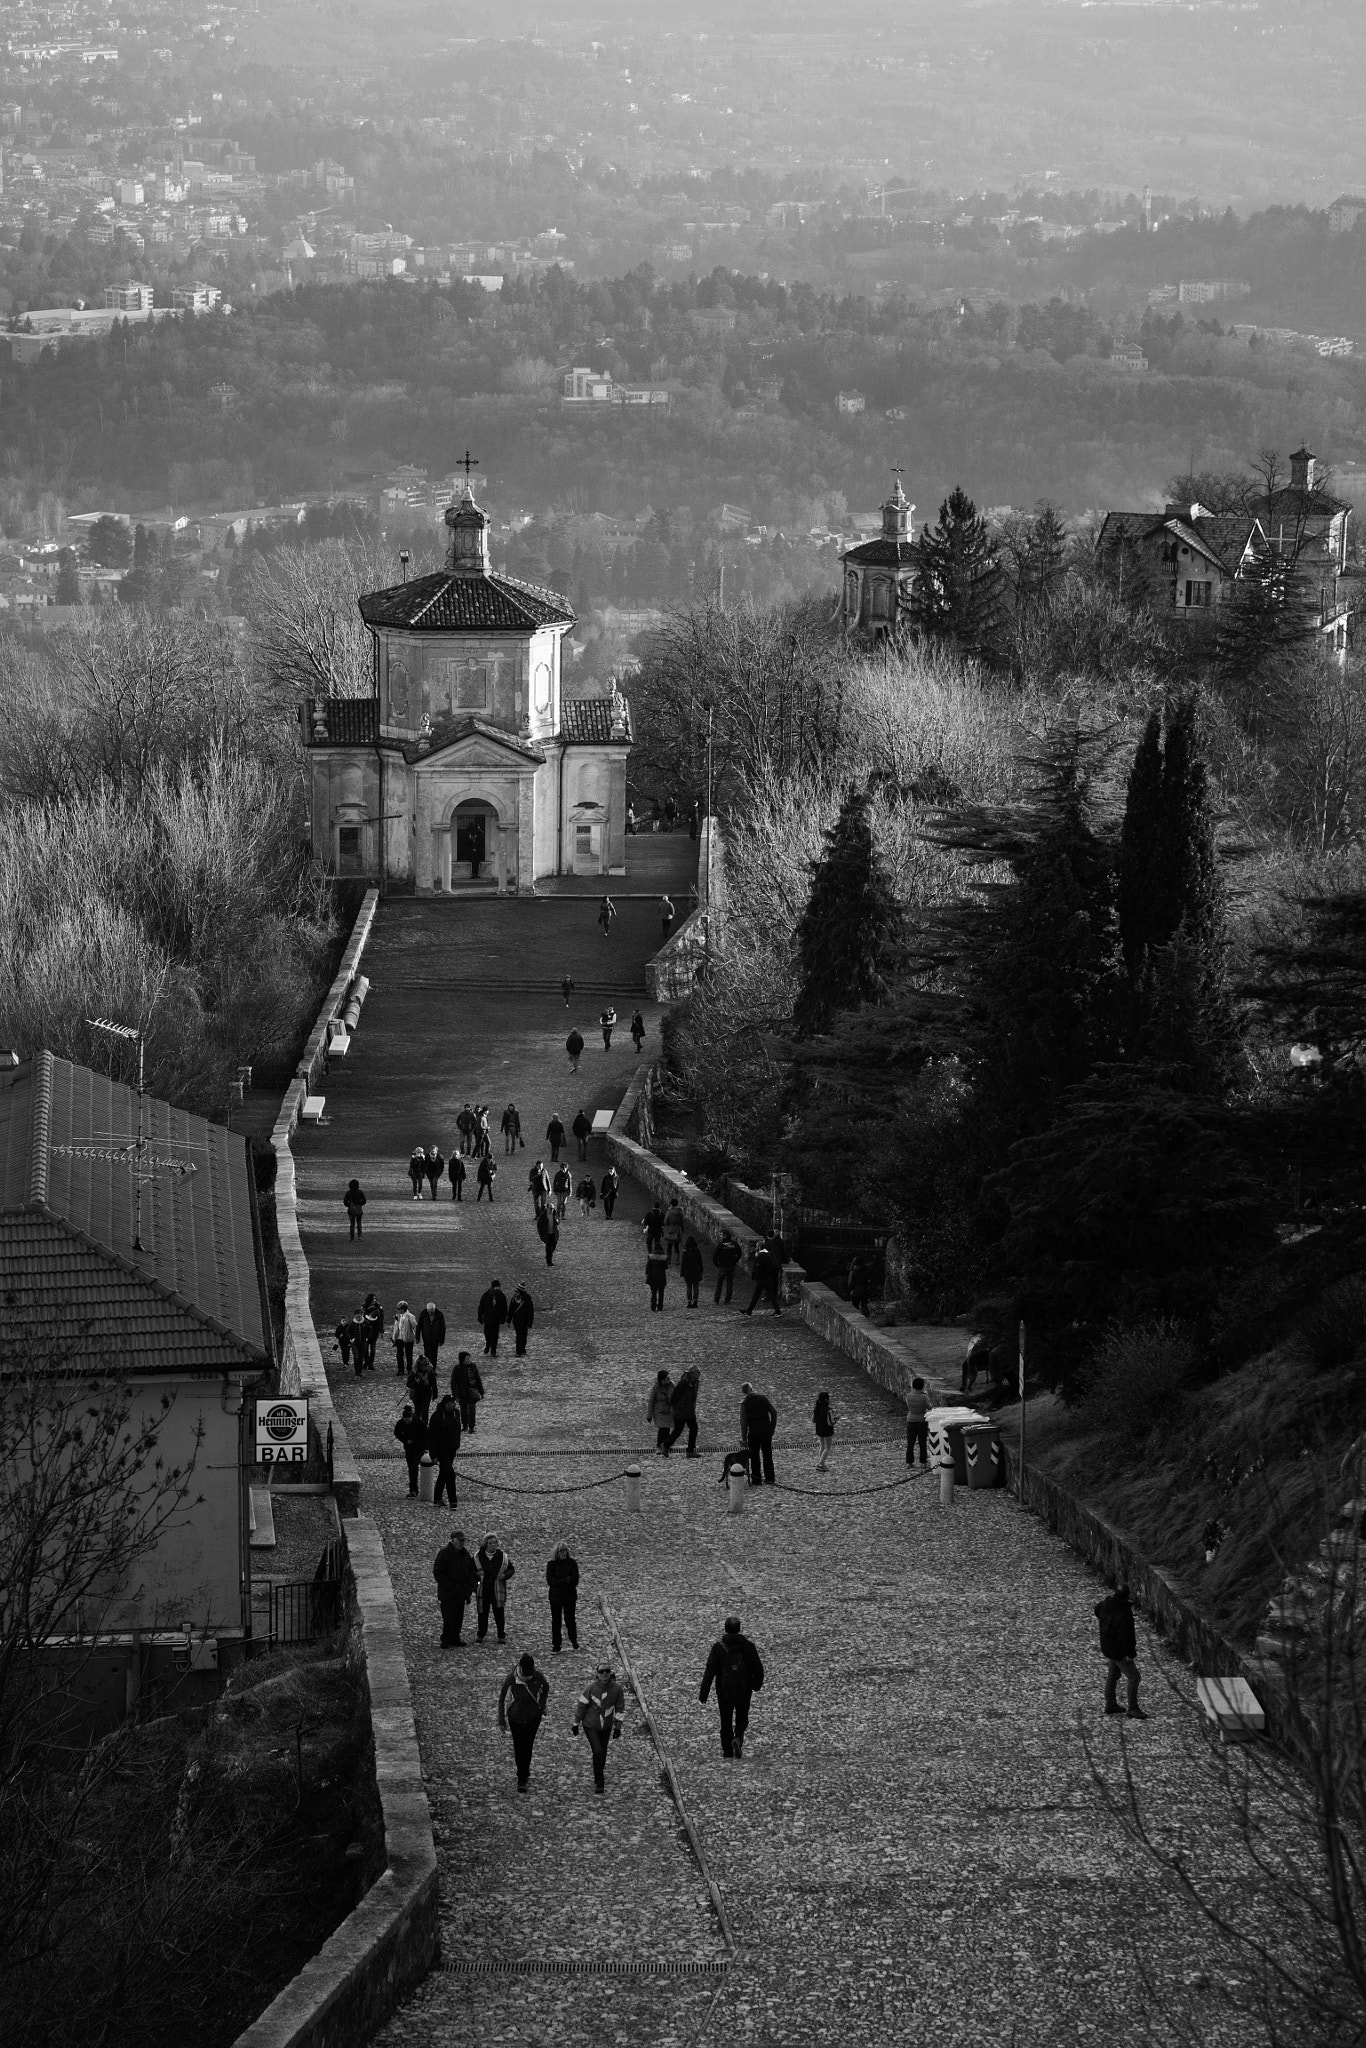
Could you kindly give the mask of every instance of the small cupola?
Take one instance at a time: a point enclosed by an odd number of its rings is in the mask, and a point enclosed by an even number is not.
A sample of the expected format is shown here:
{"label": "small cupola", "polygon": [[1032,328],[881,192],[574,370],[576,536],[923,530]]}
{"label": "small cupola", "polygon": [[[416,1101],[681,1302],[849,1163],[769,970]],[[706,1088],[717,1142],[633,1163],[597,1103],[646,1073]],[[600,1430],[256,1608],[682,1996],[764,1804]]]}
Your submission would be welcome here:
{"label": "small cupola", "polygon": [[892,493],[882,506],[882,534],[884,539],[895,541],[904,541],[908,539],[910,519],[915,507],[904,495],[899,475],[896,475]]}
{"label": "small cupola", "polygon": [[1305,446],[1290,455],[1290,488],[1296,492],[1311,493],[1316,489],[1317,473],[1316,458]]}
{"label": "small cupola", "polygon": [[444,516],[450,536],[447,554],[447,568],[451,573],[485,577],[490,573],[489,532],[489,518],[475,502],[467,480],[462,496],[448,507]]}

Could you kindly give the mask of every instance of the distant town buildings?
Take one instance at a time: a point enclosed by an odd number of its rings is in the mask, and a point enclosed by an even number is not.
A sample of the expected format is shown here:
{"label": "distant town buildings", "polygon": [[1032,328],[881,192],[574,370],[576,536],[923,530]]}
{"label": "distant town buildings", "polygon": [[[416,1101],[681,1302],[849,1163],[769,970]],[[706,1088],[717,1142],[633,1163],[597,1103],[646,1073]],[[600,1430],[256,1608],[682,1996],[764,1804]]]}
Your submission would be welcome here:
{"label": "distant town buildings", "polygon": [[1176,293],[1181,304],[1200,304],[1244,299],[1250,296],[1251,284],[1240,280],[1212,280],[1182,279]]}
{"label": "distant town buildings", "polygon": [[1112,367],[1130,373],[1145,372],[1148,368],[1148,360],[1141,346],[1134,342],[1118,341],[1111,350],[1110,360]]}
{"label": "distant town buildings", "polygon": [[1352,232],[1360,216],[1366,212],[1366,197],[1351,195],[1341,195],[1328,209],[1328,221],[1329,231],[1334,234],[1342,234]]}
{"label": "distant town buildings", "polygon": [[841,390],[837,395],[836,401],[837,411],[842,415],[856,415],[865,412],[866,402],[864,394],[854,388],[853,390]]}
{"label": "distant town buildings", "polygon": [[616,383],[609,373],[596,371],[580,365],[565,372],[562,382],[562,403],[567,405],[610,404],[644,406],[668,406],[670,393],[663,387],[629,386]]}

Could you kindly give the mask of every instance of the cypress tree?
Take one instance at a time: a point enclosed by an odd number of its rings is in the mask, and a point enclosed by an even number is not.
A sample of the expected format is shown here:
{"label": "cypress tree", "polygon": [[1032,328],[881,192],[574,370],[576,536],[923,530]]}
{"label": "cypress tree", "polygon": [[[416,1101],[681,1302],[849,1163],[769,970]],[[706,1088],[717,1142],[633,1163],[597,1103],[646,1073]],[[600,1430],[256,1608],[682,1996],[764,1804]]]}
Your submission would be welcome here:
{"label": "cypress tree", "polygon": [[887,949],[900,932],[901,913],[874,844],[868,795],[850,786],[835,824],[826,831],[824,852],[811,866],[811,891],[796,933],[801,984],[793,1012],[794,1028],[803,1036],[828,1030],[837,1012],[884,1000],[887,990],[882,968]]}
{"label": "cypress tree", "polygon": [[993,658],[997,650],[1003,597],[1001,566],[987,525],[961,487],[956,486],[941,506],[935,527],[924,526],[919,545],[919,562],[912,609],[915,623],[924,634],[954,642],[966,653],[984,659]]}
{"label": "cypress tree", "polygon": [[1162,816],[1162,730],[1160,713],[1152,712],[1130,769],[1119,851],[1118,909],[1121,939],[1126,965],[1132,979],[1139,974],[1145,949],[1161,941],[1156,932],[1163,912],[1156,898]]}

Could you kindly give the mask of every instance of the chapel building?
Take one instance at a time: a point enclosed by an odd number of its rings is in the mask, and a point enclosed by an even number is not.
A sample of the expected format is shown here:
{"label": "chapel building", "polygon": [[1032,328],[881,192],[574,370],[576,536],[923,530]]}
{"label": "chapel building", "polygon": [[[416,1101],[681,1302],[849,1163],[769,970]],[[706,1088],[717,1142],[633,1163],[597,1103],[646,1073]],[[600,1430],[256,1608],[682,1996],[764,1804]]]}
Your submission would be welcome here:
{"label": "chapel building", "polygon": [[910,529],[915,506],[906,498],[898,476],[891,494],[881,507],[882,531],[877,537],[844,551],[841,623],[845,637],[876,641],[897,634],[909,621],[919,552]]}
{"label": "chapel building", "polygon": [[373,642],[372,696],[305,700],[302,722],[310,774],[312,846],[330,872],[372,880],[385,890],[437,894],[477,886],[527,893],[548,876],[621,874],[625,868],[626,759],[632,742],[630,707],[614,686],[609,696],[565,698],[561,647],[576,618],[561,595],[491,569],[488,518],[467,485],[444,515],[450,539],[443,570],[361,596],[358,607]]}

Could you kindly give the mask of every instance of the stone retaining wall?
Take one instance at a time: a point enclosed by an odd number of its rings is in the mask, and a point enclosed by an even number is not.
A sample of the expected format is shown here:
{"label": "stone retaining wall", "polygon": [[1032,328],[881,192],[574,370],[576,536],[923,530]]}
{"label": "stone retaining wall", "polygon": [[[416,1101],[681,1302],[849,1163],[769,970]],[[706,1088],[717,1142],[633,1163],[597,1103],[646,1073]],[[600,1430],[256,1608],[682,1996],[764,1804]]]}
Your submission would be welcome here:
{"label": "stone retaining wall", "polygon": [[799,1289],[802,1320],[831,1345],[856,1362],[877,1384],[896,1395],[904,1395],[915,1376],[923,1377],[933,1405],[956,1405],[964,1398],[957,1389],[935,1375],[934,1370],[908,1331],[874,1326],[822,1282],[804,1281]]}
{"label": "stone retaining wall", "polygon": [[367,1516],[354,1515],[342,1525],[355,1591],[356,1613],[374,1749],[375,1774],[383,1821],[386,1868],[318,1953],[238,2039],[235,2048],[362,2048],[428,1973],[439,1954],[439,1896],[437,1864],[395,1600],[377,1527]]}

